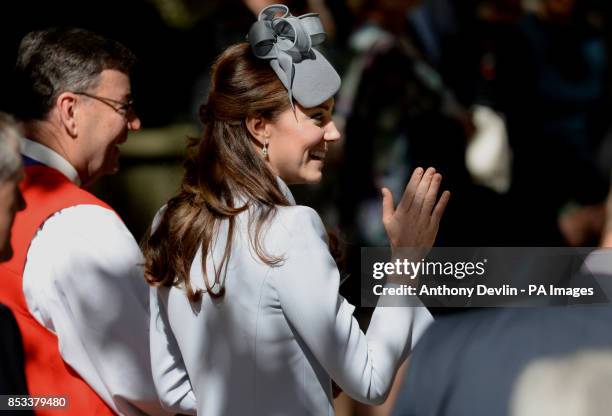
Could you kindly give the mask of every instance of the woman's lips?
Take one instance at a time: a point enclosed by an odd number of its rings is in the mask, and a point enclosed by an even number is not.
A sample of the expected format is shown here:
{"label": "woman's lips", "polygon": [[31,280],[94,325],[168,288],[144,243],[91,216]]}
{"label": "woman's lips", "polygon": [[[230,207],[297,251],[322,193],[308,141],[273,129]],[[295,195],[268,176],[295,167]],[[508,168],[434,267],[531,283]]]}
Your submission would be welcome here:
{"label": "woman's lips", "polygon": [[309,152],[309,155],[312,159],[319,160],[323,161],[325,159],[326,153],[325,151],[313,150]]}

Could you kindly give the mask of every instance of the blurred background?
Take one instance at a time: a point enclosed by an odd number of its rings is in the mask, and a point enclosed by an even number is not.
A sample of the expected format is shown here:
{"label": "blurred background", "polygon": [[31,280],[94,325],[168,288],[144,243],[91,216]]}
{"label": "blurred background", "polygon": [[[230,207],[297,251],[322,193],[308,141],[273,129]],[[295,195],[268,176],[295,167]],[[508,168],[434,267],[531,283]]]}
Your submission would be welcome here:
{"label": "blurred background", "polygon": [[[450,246],[612,246],[612,212],[609,201],[612,160],[612,91],[610,59],[612,47],[612,2],[605,0],[298,0],[285,2],[295,16],[310,11],[319,12],[329,35],[324,50],[344,80],[336,99],[335,119],[344,136],[329,152],[322,184],[292,188],[299,204],[313,206],[346,245],[347,274],[356,276],[341,288],[352,302],[358,304],[359,247],[387,244],[381,221],[380,187],[388,186],[398,198],[414,167],[433,166],[444,176],[444,187],[453,193],[436,244]],[[89,29],[124,43],[140,60],[132,79],[137,111],[144,127],[122,147],[121,172],[101,180],[93,191],[116,209],[139,241],[159,207],[177,191],[182,177],[182,159],[188,137],[198,137],[202,128],[197,116],[199,106],[206,100],[211,62],[226,46],[242,41],[260,9],[279,0],[175,0],[35,1],[23,0],[4,7],[0,27],[0,110],[11,112],[10,78],[20,39],[31,30],[52,26],[74,26]],[[357,414],[374,414],[375,410],[356,409]]]}
{"label": "blurred background", "polygon": [[[297,0],[286,2],[296,15],[312,10],[320,13],[329,36],[324,50],[343,77],[342,89],[336,98],[335,118],[344,135],[326,162],[326,174],[323,184],[294,188],[299,203],[314,206],[349,248],[387,244],[380,222],[380,186],[387,186],[398,196],[415,166],[434,166],[443,174],[445,186],[453,195],[438,240],[438,245],[597,245],[605,241],[607,200],[612,157],[609,54],[612,4],[602,0]],[[140,58],[133,79],[134,96],[143,126],[122,149],[122,172],[97,183],[95,192],[117,209],[137,239],[143,235],[155,211],[177,190],[182,174],[181,161],[187,138],[201,134],[196,110],[206,100],[211,62],[227,46],[243,40],[258,11],[274,1],[262,0],[144,0],[89,2],[67,0],[51,2],[20,1],[4,12],[0,30],[0,110],[11,111],[10,77],[20,39],[30,30],[57,25],[84,27],[123,42]]]}

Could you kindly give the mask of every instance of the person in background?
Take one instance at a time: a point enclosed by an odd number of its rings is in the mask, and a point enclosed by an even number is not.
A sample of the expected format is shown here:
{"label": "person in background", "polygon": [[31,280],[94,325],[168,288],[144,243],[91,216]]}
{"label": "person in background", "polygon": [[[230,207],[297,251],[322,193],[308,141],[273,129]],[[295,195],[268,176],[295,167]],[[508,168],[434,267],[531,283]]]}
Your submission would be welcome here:
{"label": "person in background", "polygon": [[[555,398],[545,392],[556,388],[555,383],[562,383],[567,392],[581,390],[589,384],[584,382],[586,374],[578,371],[565,372],[565,378],[533,380],[519,389],[523,392],[513,399],[517,383],[521,384],[521,376],[534,362],[574,354],[587,350],[610,350],[612,346],[612,334],[608,329],[612,314],[612,309],[608,304],[601,305],[577,305],[570,307],[520,308],[494,308],[487,310],[475,310],[439,318],[431,325],[415,349],[411,358],[411,366],[405,379],[392,416],[428,415],[445,416],[533,415],[564,414],[557,412],[521,412],[535,403],[556,405],[561,396]],[[568,393],[563,393],[563,400],[568,406],[574,400]],[[569,412],[573,415],[590,415],[591,413]],[[596,405],[595,396],[589,397],[591,404]],[[527,401],[517,407],[516,399]],[[609,267],[604,281],[610,281]],[[520,412],[510,412],[511,404]],[[540,391],[532,390],[537,383]],[[600,376],[595,372],[590,372],[590,376]],[[530,394],[526,394],[525,388],[531,388]]]}
{"label": "person in background", "polygon": [[64,396],[68,401],[67,415],[120,415],[165,414],[155,393],[149,360],[147,288],[143,281],[142,256],[134,239],[118,216],[111,208],[84,189],[102,176],[118,171],[119,145],[127,140],[128,132],[140,129],[140,121],[134,110],[131,94],[130,71],[135,61],[133,54],[119,43],[85,30],[73,28],[54,28],[27,33],[20,44],[15,72],[13,105],[15,113],[22,123],[25,137],[20,144],[25,167],[25,177],[22,189],[27,208],[16,216],[11,242],[15,254],[10,262],[0,265],[0,300],[11,308],[24,335],[25,367],[29,391],[32,396]]}
{"label": "person in background", "polygon": [[[20,182],[23,178],[23,170],[21,158],[19,151],[19,132],[15,121],[7,114],[0,112],[0,263],[12,259],[13,251],[11,244],[11,230],[16,213],[25,208],[25,203],[19,187]],[[0,343],[0,394],[28,394],[24,370],[24,355],[21,335],[16,321],[11,311],[7,306],[0,304],[0,332],[2,336]]]}
{"label": "person in background", "polygon": [[23,170],[21,158],[19,150],[19,139],[20,135],[15,120],[7,114],[0,112],[0,263],[11,259],[13,255],[13,250],[11,244],[11,231],[15,215],[19,211],[25,209],[25,202],[20,190],[19,185],[23,177]]}
{"label": "person in background", "polygon": [[[496,78],[493,83],[493,98],[499,111],[503,114],[507,122],[509,142],[513,152],[512,185],[509,194],[509,206],[514,214],[509,220],[514,232],[507,245],[578,246],[596,245],[601,234],[605,217],[605,201],[609,188],[608,172],[602,172],[596,162],[596,151],[610,126],[606,103],[611,99],[606,87],[606,79],[609,66],[602,29],[598,27],[591,15],[592,2],[571,0],[537,0],[532,9],[517,21],[514,35],[497,46]],[[525,201],[537,201],[527,205]]]}

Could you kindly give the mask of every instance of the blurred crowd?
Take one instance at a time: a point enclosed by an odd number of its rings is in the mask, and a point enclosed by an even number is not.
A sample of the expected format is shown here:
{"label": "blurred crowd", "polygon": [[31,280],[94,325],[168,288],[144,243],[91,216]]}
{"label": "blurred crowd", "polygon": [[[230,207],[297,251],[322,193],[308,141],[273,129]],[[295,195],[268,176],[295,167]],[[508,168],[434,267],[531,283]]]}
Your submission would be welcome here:
{"label": "blurred crowd", "polygon": [[[446,246],[612,246],[612,204],[609,200],[612,163],[612,73],[609,58],[612,51],[612,3],[606,0],[290,0],[285,2],[296,15],[312,11],[319,13],[328,33],[327,55],[342,75],[342,87],[335,101],[335,118],[344,138],[330,149],[323,184],[295,189],[298,203],[313,206],[338,233],[347,250],[346,274],[359,276],[359,248],[388,244],[381,222],[381,187],[385,186],[398,196],[415,166],[435,166],[452,195],[436,244]],[[198,108],[207,94],[210,65],[219,52],[241,40],[260,9],[279,0],[210,0],[203,2],[187,0],[107,0],[91,13],[91,4],[73,1],[43,3],[34,15],[29,1],[15,5],[14,23],[0,26],[0,82],[5,93],[0,96],[0,109],[10,113],[17,99],[11,95],[8,81],[19,41],[29,30],[54,25],[79,26],[115,38],[129,47],[140,60],[133,78],[136,104],[143,126],[141,147],[147,147],[147,133],[182,123],[196,125]],[[128,191],[149,182],[155,173],[139,175],[131,189],[116,178],[103,179],[98,191],[118,210],[138,240],[152,217],[143,218],[143,202]],[[127,168],[158,164],[160,169],[170,169],[176,177],[146,212],[154,212],[175,191],[180,179],[181,154],[161,151],[152,158],[134,151],[126,159]],[[359,280],[351,278],[342,290],[353,303],[359,303]],[[337,411],[356,406],[356,414],[388,414],[388,409],[360,409],[358,404],[342,403]],[[182,137],[164,137],[182,148]],[[117,186],[124,186],[127,192],[117,192]]]}
{"label": "blurred crowd", "polygon": [[[299,0],[286,2],[296,14],[314,11],[321,15],[329,37],[325,51],[344,78],[342,88],[336,99],[335,118],[343,133],[343,141],[333,147],[324,184],[296,191],[301,202],[315,206],[328,223],[337,226],[348,247],[385,245],[385,236],[380,223],[380,186],[386,186],[397,194],[414,167],[432,165],[442,173],[453,196],[436,244],[451,246],[532,246],[597,245],[606,241],[606,204],[611,166],[609,57],[612,7],[604,0],[349,0],[345,1]],[[125,43],[140,60],[133,80],[136,103],[145,132],[181,123],[196,125],[197,110],[207,92],[210,65],[221,49],[242,40],[255,14],[273,0],[217,1],[106,1],[95,14],[85,12],[84,6],[70,0],[51,5],[40,4],[41,12],[31,17],[25,1],[12,12],[20,26],[3,25],[2,47],[6,52],[0,60],[0,82],[8,83],[18,41],[28,30],[53,25],[71,25],[91,29]],[[115,193],[109,196],[138,239],[151,218],[142,219],[130,210],[143,210]],[[179,165],[180,155],[160,155],[145,164]],[[0,108],[11,113],[12,94],[2,94]],[[128,166],[142,164],[138,151],[125,161]],[[100,192],[110,193],[110,186],[101,185]],[[165,137],[177,143],[183,138]],[[176,189],[169,189],[163,200]]]}

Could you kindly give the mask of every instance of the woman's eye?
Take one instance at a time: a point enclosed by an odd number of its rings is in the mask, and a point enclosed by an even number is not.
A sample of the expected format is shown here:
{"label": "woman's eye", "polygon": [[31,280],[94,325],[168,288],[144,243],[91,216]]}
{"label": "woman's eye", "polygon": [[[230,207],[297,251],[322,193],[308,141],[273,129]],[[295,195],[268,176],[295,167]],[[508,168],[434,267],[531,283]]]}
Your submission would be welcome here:
{"label": "woman's eye", "polygon": [[324,117],[323,113],[317,113],[313,115],[310,117],[318,122],[320,122],[322,121]]}

